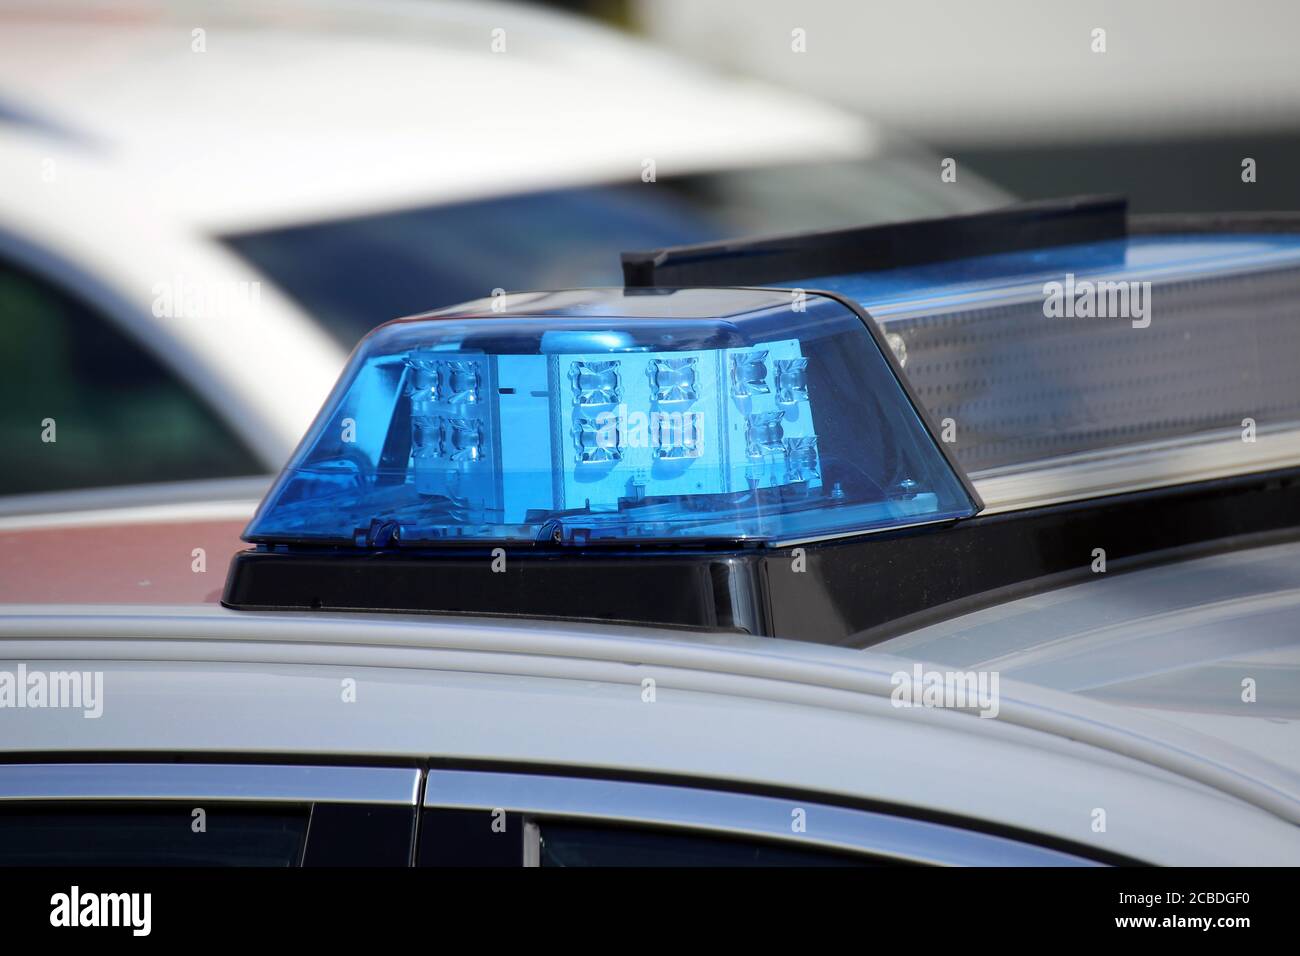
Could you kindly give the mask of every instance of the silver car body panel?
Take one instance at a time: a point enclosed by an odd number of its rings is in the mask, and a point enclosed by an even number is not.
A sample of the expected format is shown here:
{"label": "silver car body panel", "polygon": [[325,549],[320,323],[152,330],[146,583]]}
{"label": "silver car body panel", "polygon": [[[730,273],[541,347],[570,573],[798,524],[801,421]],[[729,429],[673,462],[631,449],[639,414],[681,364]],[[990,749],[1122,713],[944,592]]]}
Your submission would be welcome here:
{"label": "silver car body panel", "polygon": [[[731,781],[739,787],[779,788],[832,804],[839,798],[957,816],[1160,863],[1294,862],[1300,859],[1300,791],[1294,773],[1216,738],[1113,704],[1005,679],[996,720],[952,709],[895,707],[893,676],[910,670],[913,661],[876,654],[743,636],[528,621],[512,622],[401,615],[258,614],[210,608],[12,607],[0,619],[0,658],[32,668],[99,670],[104,674],[104,714],[88,720],[77,710],[13,710],[0,714],[0,743],[12,758],[74,752],[277,754],[456,761]],[[1098,809],[1105,812],[1105,831],[1095,829]],[[355,680],[354,702],[341,690]]]}
{"label": "silver car body panel", "polygon": [[1300,573],[1300,541],[1219,554],[1112,575],[1098,574],[1093,580],[1015,600],[935,624],[879,644],[873,649],[966,669],[992,669],[1009,678],[1116,705],[1191,729],[1269,763],[1294,779],[1300,771]]}

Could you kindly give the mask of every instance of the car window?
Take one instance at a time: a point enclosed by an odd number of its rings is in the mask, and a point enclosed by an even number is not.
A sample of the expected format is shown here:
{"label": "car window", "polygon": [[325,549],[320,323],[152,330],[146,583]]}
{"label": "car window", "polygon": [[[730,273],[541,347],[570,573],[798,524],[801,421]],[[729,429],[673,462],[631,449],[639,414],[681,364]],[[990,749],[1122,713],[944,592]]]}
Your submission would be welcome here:
{"label": "car window", "polygon": [[481,810],[438,809],[422,811],[417,862],[420,867],[517,867],[522,866],[525,826],[521,816],[492,808]]}
{"label": "car window", "polygon": [[308,826],[309,806],[203,804],[201,821],[189,804],[83,803],[22,804],[16,807],[0,807],[0,866],[240,866],[287,867],[301,864]]}
{"label": "car window", "polygon": [[227,242],[297,300],[349,349],[373,327],[390,319],[490,295],[493,289],[533,290],[622,285],[620,252],[713,240],[730,236],[839,228],[895,220],[973,211],[1001,201],[1001,195],[973,185],[937,188],[937,178],[901,158],[887,155],[867,160],[738,169],[556,190],[425,207],[225,237]]}
{"label": "car window", "polygon": [[5,468],[0,469],[0,494],[19,494],[155,482],[220,478],[257,474],[265,470],[222,421],[157,360],[101,316],[51,284],[0,261],[0,444],[4,449]]}
{"label": "car window", "polygon": [[988,832],[861,808],[670,783],[496,771],[436,769],[427,772],[417,856],[420,866],[648,866],[1093,865],[1093,861],[1059,850]]}
{"label": "car window", "polygon": [[30,865],[101,866],[238,866],[313,867],[360,866],[408,867],[413,860],[416,813],[415,799],[419,771],[408,768],[256,764],[255,765],[179,763],[0,764],[0,867]]}
{"label": "car window", "polygon": [[627,866],[642,867],[743,867],[900,865],[897,861],[794,847],[774,842],[731,838],[678,831],[622,826],[600,826],[548,821],[539,824],[539,865],[545,867]]}
{"label": "car window", "polygon": [[862,855],[810,849],[755,837],[738,837],[666,827],[556,819],[529,819],[523,815],[485,808],[481,810],[436,809],[423,812],[417,863],[421,866],[471,867],[517,867],[527,865],[559,867],[654,866],[835,866],[898,865],[897,861],[880,859]]}

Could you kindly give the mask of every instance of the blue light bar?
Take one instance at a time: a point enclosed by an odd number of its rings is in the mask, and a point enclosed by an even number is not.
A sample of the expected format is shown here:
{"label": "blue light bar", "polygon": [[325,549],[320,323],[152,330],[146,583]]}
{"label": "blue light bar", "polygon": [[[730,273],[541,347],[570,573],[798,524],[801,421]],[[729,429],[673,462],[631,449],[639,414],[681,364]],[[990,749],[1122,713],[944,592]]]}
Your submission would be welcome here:
{"label": "blue light bar", "polygon": [[874,319],[902,364],[906,381],[992,509],[1001,511],[1293,466],[1300,458],[1300,394],[1295,371],[1300,363],[1300,217],[1288,213],[1131,217],[1118,197],[1077,197],[952,217],[623,253],[625,282],[635,288],[747,285],[816,290],[850,300]]}
{"label": "blue light bar", "polygon": [[1300,322],[1300,234],[1242,234],[1143,235],[896,269],[796,279],[784,284],[827,290],[849,298],[868,311],[907,360],[904,374],[935,420],[957,422],[956,458],[975,476],[1080,454],[1216,434],[1238,441],[1243,420],[1257,421],[1261,430],[1300,424]]}
{"label": "blue light bar", "polygon": [[245,532],[249,542],[383,548],[502,542],[590,545],[648,542],[691,544],[725,541],[783,544],[971,516],[979,504],[929,431],[864,316],[836,298],[776,291],[696,289],[676,291],[594,290],[516,295],[388,323],[362,341],[331,397]]}

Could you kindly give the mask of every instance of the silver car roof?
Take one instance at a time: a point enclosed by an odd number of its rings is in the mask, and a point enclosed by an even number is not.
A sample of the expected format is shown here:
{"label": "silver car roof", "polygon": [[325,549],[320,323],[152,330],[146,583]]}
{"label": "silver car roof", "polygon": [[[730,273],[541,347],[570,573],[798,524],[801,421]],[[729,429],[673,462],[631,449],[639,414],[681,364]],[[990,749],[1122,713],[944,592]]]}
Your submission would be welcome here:
{"label": "silver car roof", "polygon": [[[471,620],[405,615],[257,614],[211,608],[85,608],[9,607],[0,622],[0,657],[32,667],[96,669],[104,672],[104,711],[96,720],[75,711],[14,710],[4,714],[9,754],[185,752],[425,758],[691,777],[945,813],[1031,831],[1158,863],[1239,861],[1245,845],[1256,861],[1291,862],[1300,857],[1300,784],[1284,768],[1225,742],[1111,703],[1003,680],[996,720],[965,711],[894,706],[895,675],[911,670],[912,661],[871,653],[736,635],[522,621]],[[342,702],[340,681],[357,681],[357,702]],[[1095,810],[1106,810],[1107,831],[1092,830]],[[1188,842],[1186,834],[1213,832],[1215,839]],[[653,704],[644,699],[645,680],[654,681]]]}
{"label": "silver car roof", "polygon": [[955,668],[995,669],[1005,677],[1109,703],[1190,728],[1273,762],[1293,775],[1300,771],[1300,612],[1300,542],[1288,542],[1156,566],[1121,574],[1100,574],[1086,582],[1017,599],[935,624],[876,645],[875,651],[919,658]]}

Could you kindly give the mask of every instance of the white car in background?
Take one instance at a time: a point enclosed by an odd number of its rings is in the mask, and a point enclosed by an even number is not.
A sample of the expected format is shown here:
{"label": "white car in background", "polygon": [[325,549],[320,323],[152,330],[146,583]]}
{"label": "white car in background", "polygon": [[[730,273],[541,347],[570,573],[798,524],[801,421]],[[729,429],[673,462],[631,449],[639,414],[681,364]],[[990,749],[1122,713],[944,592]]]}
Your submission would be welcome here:
{"label": "white car in background", "polygon": [[[10,3],[0,14],[0,183],[1,434],[10,460],[0,484],[9,514],[158,500],[162,489],[124,490],[122,486],[263,474],[278,469],[322,401],[351,346],[370,328],[395,316],[508,289],[619,283],[617,251],[743,234],[822,228],[978,209],[1005,199],[973,177],[941,184],[938,160],[894,145],[862,119],[815,102],[697,68],[612,31],[548,12],[494,3],[55,4]],[[260,485],[215,487],[206,482],[168,492],[177,499],[237,499],[245,514]],[[90,497],[74,489],[114,486],[119,490]]]}

